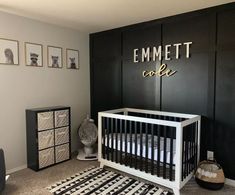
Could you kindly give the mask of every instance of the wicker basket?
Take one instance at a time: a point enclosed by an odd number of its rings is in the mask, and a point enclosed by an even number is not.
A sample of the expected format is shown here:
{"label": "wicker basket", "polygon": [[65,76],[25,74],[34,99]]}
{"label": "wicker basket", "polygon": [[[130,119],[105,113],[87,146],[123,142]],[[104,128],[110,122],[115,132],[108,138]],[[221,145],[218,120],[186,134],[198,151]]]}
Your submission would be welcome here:
{"label": "wicker basket", "polygon": [[223,170],[219,164],[215,161],[211,161],[207,160],[199,163],[198,167],[195,174],[195,179],[198,184],[202,187],[207,188],[205,189],[217,190],[221,189],[224,186],[225,178]]}

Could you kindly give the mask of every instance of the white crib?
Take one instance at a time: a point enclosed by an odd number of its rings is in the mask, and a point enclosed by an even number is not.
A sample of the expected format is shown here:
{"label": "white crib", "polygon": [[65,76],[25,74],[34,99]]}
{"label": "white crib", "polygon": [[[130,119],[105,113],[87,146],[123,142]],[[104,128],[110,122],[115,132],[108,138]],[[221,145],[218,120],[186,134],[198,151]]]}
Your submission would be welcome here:
{"label": "white crib", "polygon": [[200,129],[201,117],[197,115],[185,114],[166,112],[147,110],[128,108],[124,108],[109,111],[99,112],[98,127],[98,156],[101,166],[108,166],[133,175],[173,189],[175,194],[179,194],[179,190],[186,184],[193,175],[199,161],[200,145]]}

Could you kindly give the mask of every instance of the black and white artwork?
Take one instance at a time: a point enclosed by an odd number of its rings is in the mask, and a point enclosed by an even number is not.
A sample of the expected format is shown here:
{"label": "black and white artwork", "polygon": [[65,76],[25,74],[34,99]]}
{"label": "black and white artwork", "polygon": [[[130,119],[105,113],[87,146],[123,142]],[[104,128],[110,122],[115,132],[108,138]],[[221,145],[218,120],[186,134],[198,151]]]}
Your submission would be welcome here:
{"label": "black and white artwork", "polygon": [[71,49],[67,49],[66,52],[66,58],[67,68],[70,69],[79,69],[79,51],[77,50]]}
{"label": "black and white artwork", "polygon": [[19,45],[18,41],[14,40],[6,39],[1,39],[0,37],[0,64],[13,65],[19,65]]}
{"label": "black and white artwork", "polygon": [[38,67],[42,67],[43,65],[43,46],[41,44],[31,43],[25,43],[25,55],[26,65],[29,66]]}
{"label": "black and white artwork", "polygon": [[63,66],[62,52],[62,48],[58,47],[50,46],[48,46],[48,51],[47,49],[48,53],[47,51],[48,55],[48,67],[55,68],[62,68]]}

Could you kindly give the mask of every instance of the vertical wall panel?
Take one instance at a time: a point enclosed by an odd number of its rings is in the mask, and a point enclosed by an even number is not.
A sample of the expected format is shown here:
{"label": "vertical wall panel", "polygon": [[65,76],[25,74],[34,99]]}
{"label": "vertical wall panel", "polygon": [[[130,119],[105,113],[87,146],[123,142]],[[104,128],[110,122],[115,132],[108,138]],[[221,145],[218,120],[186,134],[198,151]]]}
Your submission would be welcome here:
{"label": "vertical wall panel", "polygon": [[121,33],[118,31],[110,31],[100,34],[95,34],[91,36],[90,46],[92,58],[91,56],[91,103],[92,111],[91,109],[92,119],[93,117],[97,123],[97,112],[116,108],[120,108],[122,99],[121,94],[121,58],[120,60],[121,54]]}
{"label": "vertical wall panel", "polygon": [[178,71],[173,76],[169,77],[164,77],[162,83],[162,110],[173,111],[187,113],[199,113],[203,115],[207,116],[208,92],[208,83],[210,82],[208,79],[208,72],[210,67],[209,60],[209,53],[211,49],[209,41],[210,31],[215,29],[209,29],[210,23],[210,17],[206,15],[207,16],[199,16],[187,19],[183,19],[176,21],[163,24],[163,45],[188,42],[190,41],[193,42],[190,48],[190,58],[186,58],[185,53],[185,46],[180,46],[180,59],[175,59],[175,47],[172,46],[170,56],[173,59],[169,61],[165,60],[164,59],[163,63],[167,64],[170,69]]}
{"label": "vertical wall panel", "polygon": [[232,178],[230,179],[235,179],[235,156],[233,155],[235,146],[235,38],[234,40],[235,32],[235,12],[233,9],[232,11],[222,12],[218,14],[218,26],[217,63],[216,86],[216,95],[215,114],[216,126],[214,138],[215,140],[215,156],[218,162],[223,166],[226,176]]}
{"label": "vertical wall panel", "polygon": [[123,107],[130,107],[150,109],[160,109],[160,79],[156,77],[148,78],[143,78],[142,73],[145,70],[155,70],[158,63],[159,66],[159,62],[142,62],[134,63],[133,58],[134,52],[133,54],[134,49],[139,49],[138,54],[138,60],[141,61],[141,49],[144,48],[161,45],[161,25],[157,24],[150,24],[139,27],[123,31]]}
{"label": "vertical wall panel", "polygon": [[214,81],[213,77],[208,76],[215,71],[214,61],[210,60],[214,58],[214,46],[215,34],[215,22],[216,18],[214,14],[206,14],[202,15],[199,15],[187,18],[176,19],[176,20],[163,23],[163,45],[165,45],[177,43],[192,42],[190,46],[190,57],[186,59],[186,48],[184,45],[180,46],[180,58],[176,59],[175,47],[173,45],[170,50],[170,55],[171,60],[163,60],[163,63],[167,64],[169,68],[177,72],[172,77],[164,77],[162,80],[162,110],[165,111],[197,114],[202,115],[202,134],[201,138],[202,148],[201,159],[206,158],[206,150],[212,147],[212,138],[210,134],[212,130],[213,119]]}

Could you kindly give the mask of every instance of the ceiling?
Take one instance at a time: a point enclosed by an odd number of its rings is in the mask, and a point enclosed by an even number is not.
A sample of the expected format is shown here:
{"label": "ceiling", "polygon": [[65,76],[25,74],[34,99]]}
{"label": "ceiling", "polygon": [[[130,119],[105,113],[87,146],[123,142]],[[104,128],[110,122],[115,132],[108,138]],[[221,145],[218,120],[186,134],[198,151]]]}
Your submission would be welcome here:
{"label": "ceiling", "polygon": [[0,0],[0,10],[2,11],[19,15],[49,23],[72,28],[85,32],[96,32],[119,27],[132,24],[169,16],[213,6],[233,2],[235,0]]}

